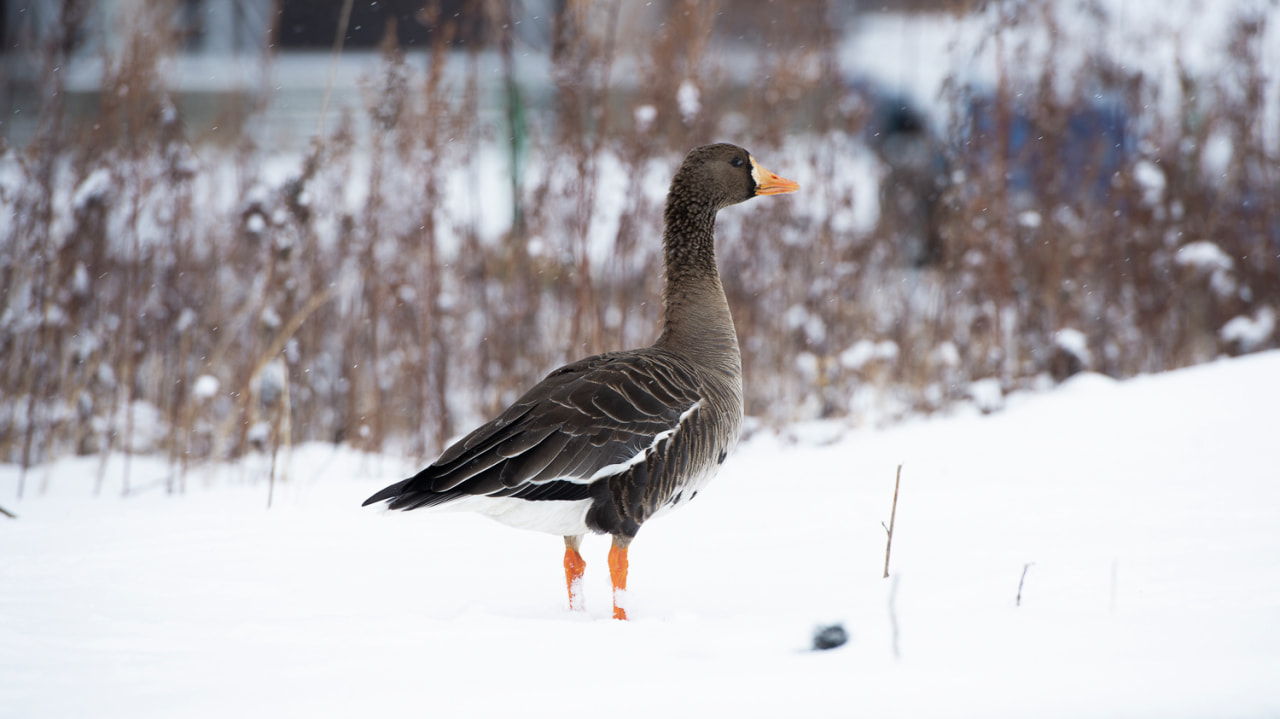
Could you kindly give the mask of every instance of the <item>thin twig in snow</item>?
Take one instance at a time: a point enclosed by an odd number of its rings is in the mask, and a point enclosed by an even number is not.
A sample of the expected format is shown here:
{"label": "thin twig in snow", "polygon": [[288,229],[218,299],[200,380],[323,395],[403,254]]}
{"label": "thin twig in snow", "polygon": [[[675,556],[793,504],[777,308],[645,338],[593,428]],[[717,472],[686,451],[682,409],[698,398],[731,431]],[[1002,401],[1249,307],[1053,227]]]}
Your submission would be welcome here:
{"label": "thin twig in snow", "polygon": [[883,578],[889,578],[889,567],[891,546],[896,516],[896,508],[901,474],[902,464],[898,464],[897,473],[895,480],[895,487],[891,512],[891,517],[888,526],[882,525],[885,529],[887,533],[886,554],[884,569]]}
{"label": "thin twig in snow", "polygon": [[1015,606],[1020,606],[1022,591],[1028,569],[1034,563],[1026,563],[1024,565],[1019,583],[1015,604]]}

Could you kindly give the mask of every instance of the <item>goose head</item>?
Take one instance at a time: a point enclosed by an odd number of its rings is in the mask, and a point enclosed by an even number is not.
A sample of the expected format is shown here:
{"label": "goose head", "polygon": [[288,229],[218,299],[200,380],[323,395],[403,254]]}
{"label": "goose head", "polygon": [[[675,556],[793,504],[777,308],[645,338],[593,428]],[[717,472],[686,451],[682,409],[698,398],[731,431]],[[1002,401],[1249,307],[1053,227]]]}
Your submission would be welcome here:
{"label": "goose head", "polygon": [[781,177],[759,165],[747,150],[732,144],[720,143],[695,148],[687,156],[672,184],[672,192],[704,194],[714,212],[757,196],[792,193],[799,189],[798,183]]}

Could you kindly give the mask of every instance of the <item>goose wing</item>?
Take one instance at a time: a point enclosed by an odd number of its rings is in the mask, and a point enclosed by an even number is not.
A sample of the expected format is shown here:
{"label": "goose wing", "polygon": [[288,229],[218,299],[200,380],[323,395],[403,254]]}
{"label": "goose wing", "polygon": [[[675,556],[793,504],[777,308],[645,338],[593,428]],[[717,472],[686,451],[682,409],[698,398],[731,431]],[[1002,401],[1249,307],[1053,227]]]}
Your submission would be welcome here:
{"label": "goose wing", "polygon": [[554,371],[498,416],[446,449],[434,463],[410,478],[387,487],[365,501],[365,505],[389,499],[389,508],[406,510],[440,504],[468,495],[523,498],[531,500],[586,499],[591,483],[617,473],[642,460],[653,446],[674,432],[701,400],[698,384],[690,370],[668,355],[650,352],[607,353],[579,361]]}

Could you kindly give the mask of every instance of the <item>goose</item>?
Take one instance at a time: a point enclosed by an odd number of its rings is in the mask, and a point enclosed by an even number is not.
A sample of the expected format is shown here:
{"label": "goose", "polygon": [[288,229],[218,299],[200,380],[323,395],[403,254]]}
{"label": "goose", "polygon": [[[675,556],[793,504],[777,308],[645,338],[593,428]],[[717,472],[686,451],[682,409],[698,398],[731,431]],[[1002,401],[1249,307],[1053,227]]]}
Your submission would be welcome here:
{"label": "goose", "polygon": [[385,501],[389,510],[409,510],[444,505],[477,512],[509,525],[564,536],[564,565],[570,610],[584,610],[581,583],[587,566],[579,551],[585,533],[609,534],[613,538],[608,557],[615,619],[625,620],[629,545],[645,522],[695,497],[737,444],[743,420],[742,366],[736,332],[716,263],[714,225],[719,210],[758,196],[794,193],[800,185],[766,170],[743,148],[722,142],[690,150],[671,183],[664,210],[663,254],[665,275],[662,332],[650,347],[591,356],[554,370],[497,416],[447,448],[429,467],[370,496],[363,506]]}

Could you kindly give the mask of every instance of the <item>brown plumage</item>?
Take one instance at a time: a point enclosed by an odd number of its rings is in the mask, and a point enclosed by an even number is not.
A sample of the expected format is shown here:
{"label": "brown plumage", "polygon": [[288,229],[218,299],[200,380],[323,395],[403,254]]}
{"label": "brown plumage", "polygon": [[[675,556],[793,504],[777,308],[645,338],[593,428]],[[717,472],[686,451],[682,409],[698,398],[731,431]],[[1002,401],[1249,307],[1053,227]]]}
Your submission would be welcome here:
{"label": "brown plumage", "polygon": [[793,193],[799,185],[762,169],[746,151],[729,143],[699,147],[690,152],[671,183],[664,215],[664,327],[658,340],[650,347],[593,356],[555,370],[502,413],[445,450],[430,467],[373,495],[364,504],[387,501],[389,508],[406,510],[449,504],[483,513],[507,524],[565,536],[565,568],[571,607],[581,608],[579,583],[586,566],[577,550],[583,533],[609,533],[614,539],[609,558],[617,618],[626,619],[623,605],[629,544],[646,520],[691,498],[714,473],[737,442],[743,416],[741,363],[736,334],[716,265],[714,226],[717,211],[759,195]]}

